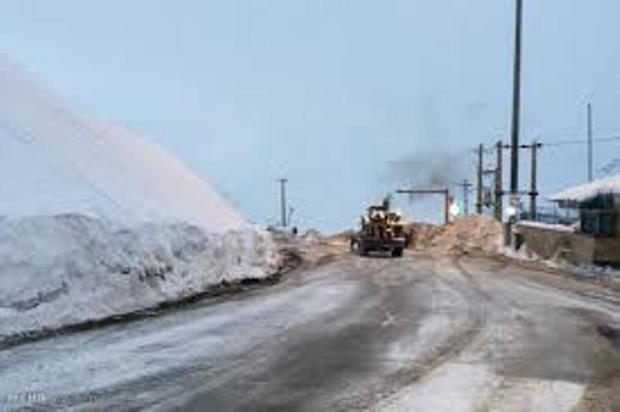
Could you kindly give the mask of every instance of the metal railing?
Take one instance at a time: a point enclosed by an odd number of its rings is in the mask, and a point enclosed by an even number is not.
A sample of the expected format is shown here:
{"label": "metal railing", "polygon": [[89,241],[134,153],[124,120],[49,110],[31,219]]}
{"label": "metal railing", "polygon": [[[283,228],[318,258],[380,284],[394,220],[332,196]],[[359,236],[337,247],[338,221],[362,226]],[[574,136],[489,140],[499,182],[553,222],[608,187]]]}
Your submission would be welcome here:
{"label": "metal railing", "polygon": [[551,207],[538,207],[535,214],[530,211],[522,211],[519,216],[520,220],[524,220],[535,221],[543,223],[552,224],[571,225],[575,223],[579,220],[579,214],[577,210],[560,210],[559,208]]}

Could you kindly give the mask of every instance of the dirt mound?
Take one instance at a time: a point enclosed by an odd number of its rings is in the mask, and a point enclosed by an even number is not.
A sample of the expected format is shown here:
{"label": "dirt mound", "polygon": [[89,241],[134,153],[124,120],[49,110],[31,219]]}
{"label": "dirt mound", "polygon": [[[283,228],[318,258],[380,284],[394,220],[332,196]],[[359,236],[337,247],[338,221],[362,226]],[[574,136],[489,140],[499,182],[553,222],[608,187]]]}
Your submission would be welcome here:
{"label": "dirt mound", "polygon": [[503,228],[501,224],[494,219],[489,217],[477,215],[471,215],[457,220],[446,225],[439,226],[435,225],[420,223],[410,225],[412,242],[411,247],[418,250],[427,250],[448,253],[466,253],[472,251],[479,250],[490,252],[494,252],[501,245],[503,236]]}

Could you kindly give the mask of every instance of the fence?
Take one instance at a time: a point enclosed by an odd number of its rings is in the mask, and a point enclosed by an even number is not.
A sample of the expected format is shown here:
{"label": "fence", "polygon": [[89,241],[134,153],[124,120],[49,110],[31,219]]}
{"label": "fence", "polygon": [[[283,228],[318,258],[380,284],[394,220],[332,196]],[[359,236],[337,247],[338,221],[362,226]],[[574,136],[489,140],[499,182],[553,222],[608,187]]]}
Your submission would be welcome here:
{"label": "fence", "polygon": [[550,224],[554,224],[571,225],[575,223],[579,220],[579,214],[578,210],[568,209],[561,210],[556,207],[538,207],[535,214],[531,213],[531,211],[523,211],[519,216],[520,220],[524,220],[535,221]]}

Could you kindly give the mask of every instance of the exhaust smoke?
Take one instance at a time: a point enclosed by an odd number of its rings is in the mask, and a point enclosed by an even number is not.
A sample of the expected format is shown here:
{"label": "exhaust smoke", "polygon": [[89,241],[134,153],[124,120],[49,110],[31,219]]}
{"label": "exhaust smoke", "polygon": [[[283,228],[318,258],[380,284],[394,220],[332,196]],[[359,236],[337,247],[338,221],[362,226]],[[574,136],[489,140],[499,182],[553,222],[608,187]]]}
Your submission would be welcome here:
{"label": "exhaust smoke", "polygon": [[466,165],[462,156],[457,156],[456,154],[431,152],[422,152],[405,157],[401,160],[392,161],[388,163],[388,178],[396,183],[422,189],[441,189],[452,186],[461,180],[466,174]]}

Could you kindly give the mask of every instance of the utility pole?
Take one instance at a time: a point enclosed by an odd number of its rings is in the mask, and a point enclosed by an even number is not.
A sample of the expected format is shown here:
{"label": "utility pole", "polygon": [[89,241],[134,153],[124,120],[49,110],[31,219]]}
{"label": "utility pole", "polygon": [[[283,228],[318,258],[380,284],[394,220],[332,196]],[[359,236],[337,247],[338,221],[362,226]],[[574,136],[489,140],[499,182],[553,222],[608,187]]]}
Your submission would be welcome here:
{"label": "utility pole", "polygon": [[450,191],[446,188],[444,192],[444,221],[446,225],[450,223],[450,210],[451,198],[449,192]]}
{"label": "utility pole", "polygon": [[588,181],[592,182],[593,178],[593,122],[592,107],[591,103],[587,103],[587,133],[588,155]]}
{"label": "utility pole", "polygon": [[503,219],[503,144],[500,140],[496,144],[497,155],[495,177],[495,200],[494,204],[495,208],[495,218],[501,223]]}
{"label": "utility pole", "polygon": [[530,147],[531,153],[531,178],[530,183],[531,187],[529,195],[530,195],[530,219],[535,221],[537,217],[537,198],[538,194],[537,187],[537,156],[538,150],[542,145],[535,140],[532,143]]}
{"label": "utility pole", "polygon": [[513,197],[518,196],[519,186],[519,167],[518,163],[519,159],[519,139],[520,117],[521,91],[521,60],[522,38],[522,27],[523,5],[522,0],[516,0],[515,33],[514,65],[513,72],[513,91],[511,137],[511,157],[510,192]]}
{"label": "utility pole", "polygon": [[478,214],[482,214],[483,198],[483,172],[484,174],[483,165],[483,160],[484,148],[483,144],[480,144],[478,150],[478,155],[477,178],[477,189],[476,212]]}
{"label": "utility pole", "polygon": [[283,228],[287,228],[287,211],[286,206],[287,208],[286,195],[286,185],[289,179],[284,178],[278,179],[280,186],[280,196],[281,218],[281,224]]}
{"label": "utility pole", "polygon": [[459,186],[461,186],[462,190],[463,207],[463,211],[464,215],[468,215],[469,213],[469,192],[472,185],[467,179],[464,179],[463,182],[459,183]]}

